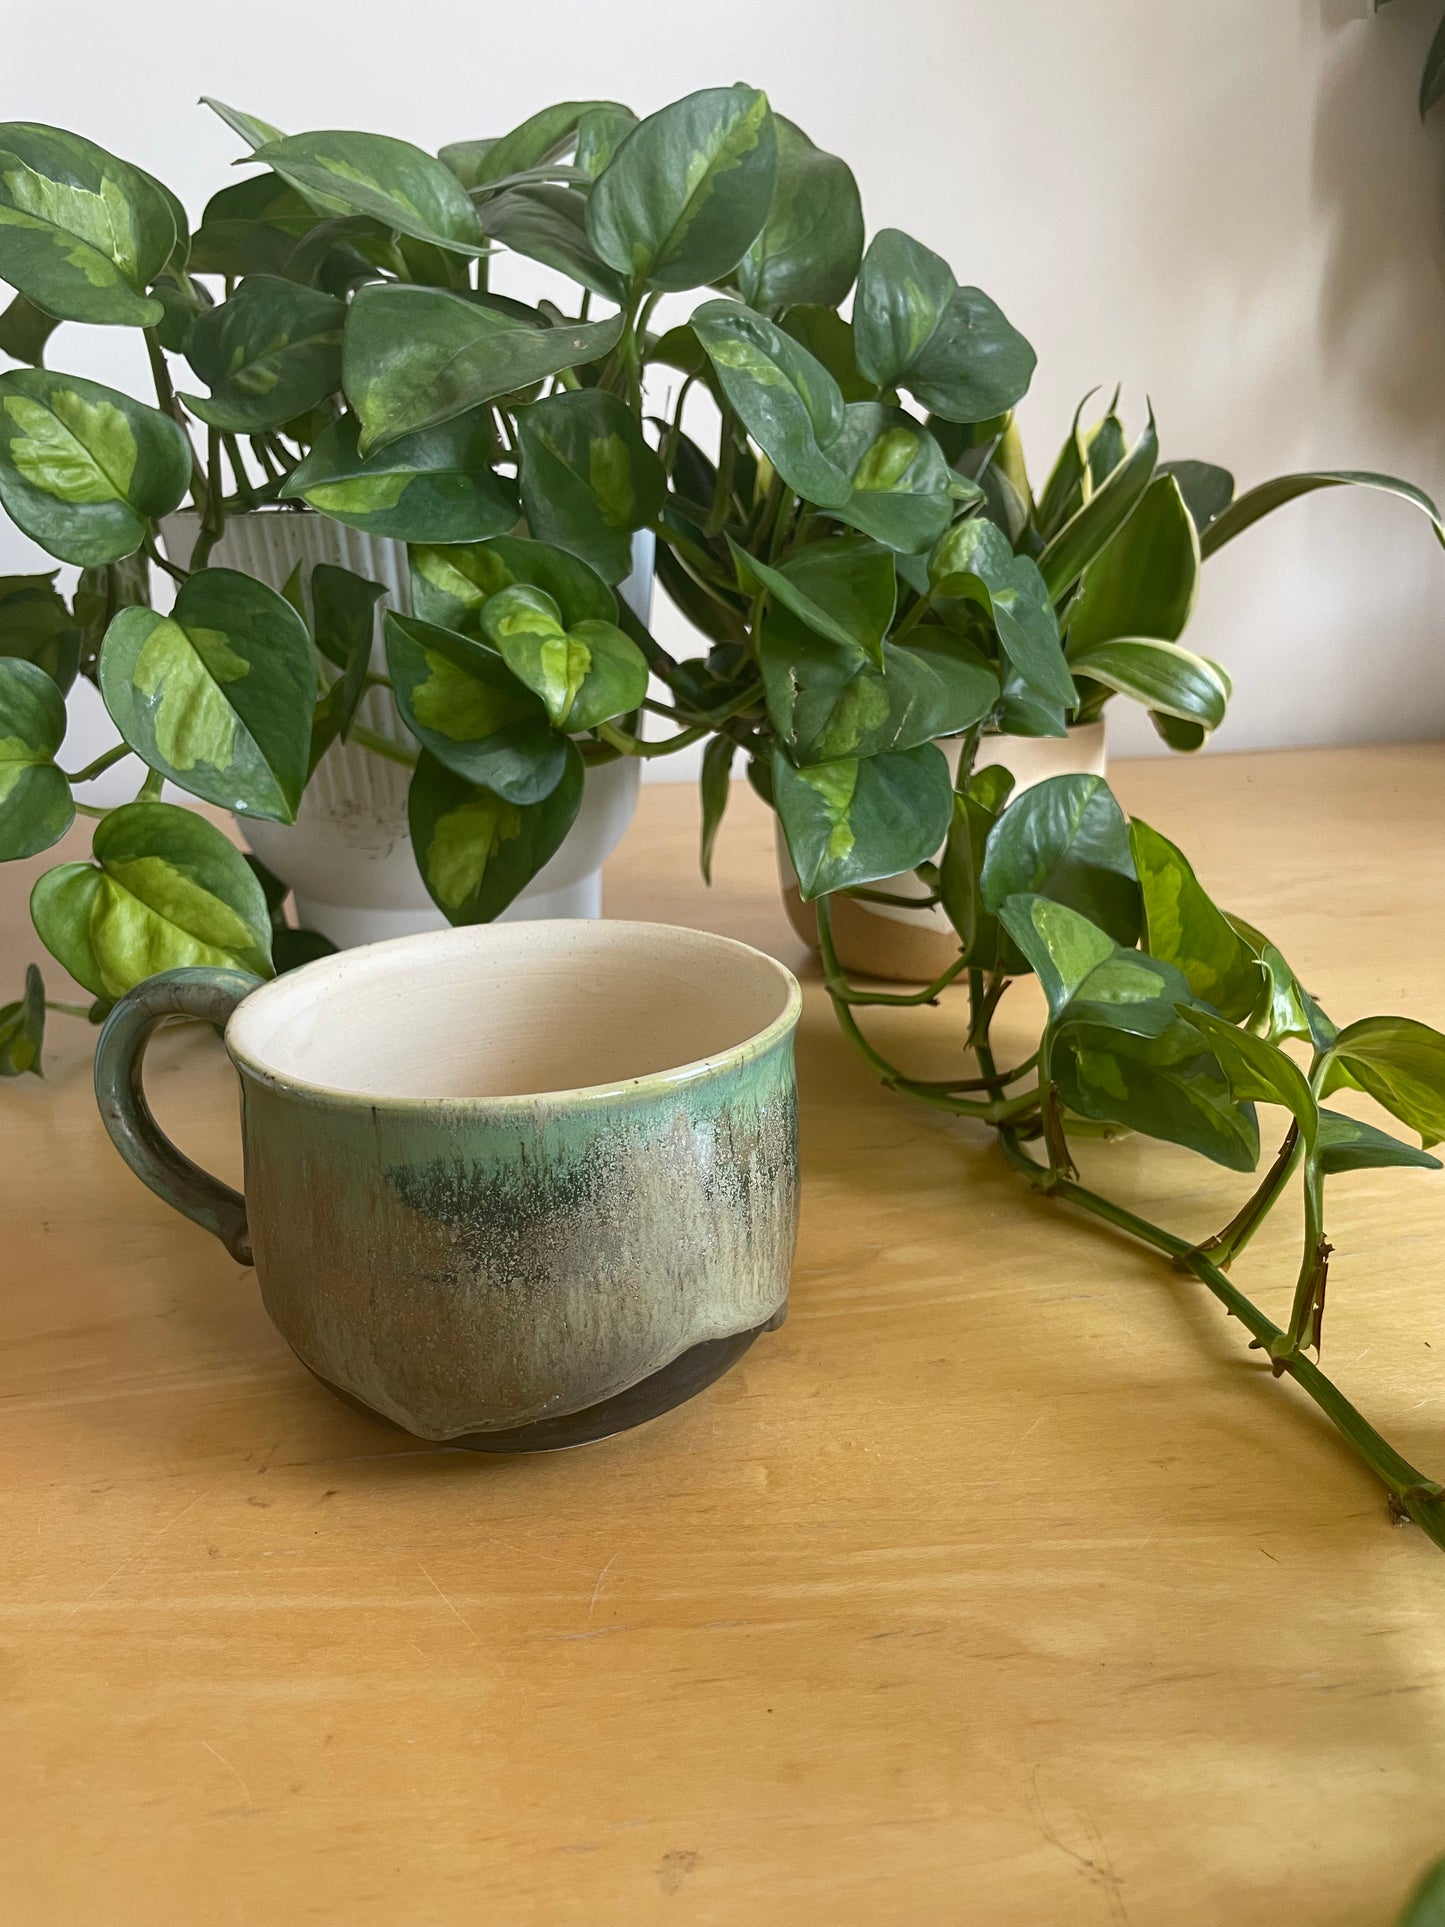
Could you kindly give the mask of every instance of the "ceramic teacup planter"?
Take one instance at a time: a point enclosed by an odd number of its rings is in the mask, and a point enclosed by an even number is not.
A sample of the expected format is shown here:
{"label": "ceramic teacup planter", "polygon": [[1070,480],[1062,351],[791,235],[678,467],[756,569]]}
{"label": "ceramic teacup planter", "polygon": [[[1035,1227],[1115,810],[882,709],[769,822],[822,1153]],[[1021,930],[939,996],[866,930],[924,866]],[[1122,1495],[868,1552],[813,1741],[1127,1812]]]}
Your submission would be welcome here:
{"label": "ceramic teacup planter", "polygon": [[[926,904],[916,909],[839,896],[832,905],[832,931],[840,964],[848,973],[905,983],[932,984],[958,955],[958,937],[940,906]],[[1002,765],[1015,777],[1014,797],[1055,775],[1104,775],[1106,768],[1106,724],[1101,720],[1071,728],[1064,739],[997,735],[982,738],[975,766]],[[793,929],[813,951],[819,947],[814,908],[802,899],[780,825],[774,824],[777,859],[786,910]],[[878,888],[900,896],[927,896],[920,882],[911,871],[886,879]],[[956,775],[962,738],[940,742],[952,775]]]}
{"label": "ceramic teacup planter", "polygon": [[[801,994],[787,969],[745,945],[691,930],[635,923],[554,921],[463,928],[390,941],[328,957],[265,985],[231,970],[180,970],[148,980],[116,1005],[99,1042],[95,1077],[103,1118],[120,1152],[150,1188],[255,1265],[267,1312],[304,1364],[341,1395],[423,1437],[488,1450],[550,1449],[608,1435],[669,1409],[718,1376],[785,1313],[799,1202],[793,1041]],[[177,1013],[221,1023],[241,1081],[246,1179],[245,1199],[187,1161],[159,1131],[141,1091],[142,1054],[157,1023]]]}

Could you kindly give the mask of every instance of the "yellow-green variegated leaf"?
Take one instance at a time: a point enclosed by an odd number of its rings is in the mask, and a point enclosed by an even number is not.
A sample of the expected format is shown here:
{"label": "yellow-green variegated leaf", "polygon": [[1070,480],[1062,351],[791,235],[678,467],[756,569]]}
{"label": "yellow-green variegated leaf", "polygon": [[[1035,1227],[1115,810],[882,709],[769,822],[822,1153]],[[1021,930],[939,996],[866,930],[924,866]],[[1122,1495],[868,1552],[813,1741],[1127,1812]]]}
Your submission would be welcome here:
{"label": "yellow-green variegated leaf", "polygon": [[974,602],[991,615],[1003,651],[1029,692],[1044,702],[1072,706],[1079,696],[1066,664],[1054,611],[1038,567],[1030,558],[1014,554],[1007,537],[993,522],[977,517],[956,524],[945,533],[929,560],[929,578],[937,597]]}
{"label": "yellow-green variegated leaf", "polygon": [[414,546],[410,552],[410,584],[413,613],[427,622],[477,639],[482,635],[481,614],[490,598],[515,582],[544,590],[557,606],[568,627],[590,620],[613,622],[618,614],[616,596],[586,563],[567,552],[540,541],[508,536],[461,546]]}
{"label": "yellow-green variegated leaf", "polygon": [[884,228],[871,241],[858,276],[852,319],[859,368],[881,388],[906,387],[924,407],[946,420],[969,423],[988,420],[1011,409],[1027,391],[1036,361],[1034,351],[987,295],[972,287],[960,287],[946,261],[900,230]]}
{"label": "yellow-green variegated leaf", "polygon": [[259,581],[231,569],[207,568],[183,582],[170,615],[139,607],[122,610],[110,625],[101,652],[98,677],[106,704],[124,739],[148,765],[193,794],[240,813],[293,822],[307,774],[316,678],[310,636],[291,603]]}
{"label": "yellow-green variegated leaf", "polygon": [[948,527],[953,514],[953,484],[957,481],[934,437],[905,412],[869,402],[847,405],[842,430],[827,449],[828,457],[850,474],[853,488],[846,502],[827,512],[902,554],[918,554],[932,548]]}
{"label": "yellow-green variegated leaf", "polygon": [[33,855],[53,845],[68,830],[75,814],[69,783],[53,763],[66,729],[65,701],[59,687],[35,663],[0,656],[0,862]]}
{"label": "yellow-green variegated leaf", "polygon": [[139,549],[151,522],[178,506],[190,479],[192,452],[185,434],[170,417],[100,384],[42,369],[10,371],[0,376],[0,500],[13,521],[52,555],[87,568],[121,560]]}
{"label": "yellow-green variegated leaf", "polygon": [[343,378],[346,394],[362,424],[361,453],[368,455],[402,437],[436,425],[547,376],[597,360],[615,345],[623,327],[621,315],[599,322],[538,326],[525,315],[481,305],[455,293],[426,287],[373,285],[360,290],[351,303],[343,341]]}
{"label": "yellow-green variegated leaf", "polygon": [[396,441],[368,459],[358,453],[358,421],[350,413],[325,429],[281,489],[282,499],[300,499],[339,522],[394,540],[434,544],[471,543],[515,527],[519,512],[513,488],[490,467],[495,452],[487,412],[475,412]]}
{"label": "yellow-green variegated leaf", "polygon": [[488,923],[507,907],[560,847],[577,815],[584,785],[584,767],[575,744],[564,742],[562,773],[547,796],[522,806],[460,776],[425,753],[420,760],[409,791],[409,825],[418,866],[429,893],[452,924]]}
{"label": "yellow-green variegated leaf", "polygon": [[269,166],[323,215],[364,215],[404,235],[452,251],[475,254],[487,251],[469,195],[448,167],[412,144],[389,136],[347,131],[322,131],[275,140],[257,150],[256,160]]}
{"label": "yellow-green variegated leaf", "polygon": [[482,628],[515,676],[542,700],[550,720],[556,728],[576,733],[636,709],[647,692],[648,668],[640,649],[610,621],[583,620],[570,630],[564,627],[557,603],[540,589],[518,584],[498,592],[482,610]]}
{"label": "yellow-green variegated leaf", "polygon": [[776,131],[766,96],[754,88],[740,85],[699,91],[649,116],[626,136],[590,191],[587,228],[597,256],[631,280],[657,289],[679,291],[714,283],[736,266],[764,226],[773,203],[778,169]]}
{"label": "yellow-green variegated leaf", "polygon": [[226,432],[253,434],[279,428],[339,389],[341,376],[341,338],[346,306],[336,297],[277,276],[256,273],[245,278],[230,299],[198,315],[185,339],[185,359],[211,392],[208,399],[184,394],[182,398],[199,419]]}
{"label": "yellow-green variegated leaf", "polygon": [[881,880],[935,857],[948,833],[954,800],[947,762],[935,744],[796,769],[781,748],[774,748],[772,767],[773,796],[804,900]]}
{"label": "yellow-green variegated leaf", "polygon": [[521,683],[493,647],[418,618],[387,612],[384,622],[387,656],[398,706],[409,729],[438,762],[469,784],[481,785],[514,805],[530,805],[553,793],[566,768],[567,741],[552,729],[540,697]]}
{"label": "yellow-green variegated leaf", "polygon": [[837,383],[827,369],[804,347],[769,320],[735,301],[719,300],[704,303],[692,316],[691,326],[701,342],[731,405],[786,484],[811,504],[834,509],[849,501],[852,491],[851,472],[830,453],[844,426],[844,401]]}
{"label": "yellow-green variegated leaf", "polygon": [[1130,842],[1143,905],[1142,945],[1150,954],[1174,965],[1184,974],[1194,995],[1221,1012],[1231,1023],[1242,1022],[1253,1014],[1267,985],[1259,957],[1203,889],[1182,850],[1137,817],[1129,823]]}
{"label": "yellow-green variegated leaf", "polygon": [[619,397],[593,388],[544,398],[517,413],[523,503],[532,534],[582,558],[606,581],[616,584],[631,572],[631,532],[653,523],[663,504],[667,481],[659,458],[644,440],[637,418]]}
{"label": "yellow-green variegated leaf", "polygon": [[178,238],[170,195],[149,175],[77,135],[44,124],[0,123],[0,275],[49,314],[61,319],[112,325],[151,326],[161,321],[163,310],[144,290],[170,260]]}
{"label": "yellow-green variegated leaf", "polygon": [[97,824],[92,846],[93,861],[64,864],[43,874],[31,895],[31,914],[42,941],[68,972],[94,995],[112,1001],[160,971],[189,966],[237,966],[262,976],[271,976],[270,920],[262,888],[240,851],[217,827],[189,809],[143,800],[111,812]]}
{"label": "yellow-green variegated leaf", "polygon": [[852,171],[843,160],[816,147],[795,124],[777,115],[778,176],[776,190],[767,220],[738,266],[737,281],[745,302],[766,315],[797,304],[816,304],[833,310],[845,299],[857,275],[863,252],[865,233],[860,197]]}

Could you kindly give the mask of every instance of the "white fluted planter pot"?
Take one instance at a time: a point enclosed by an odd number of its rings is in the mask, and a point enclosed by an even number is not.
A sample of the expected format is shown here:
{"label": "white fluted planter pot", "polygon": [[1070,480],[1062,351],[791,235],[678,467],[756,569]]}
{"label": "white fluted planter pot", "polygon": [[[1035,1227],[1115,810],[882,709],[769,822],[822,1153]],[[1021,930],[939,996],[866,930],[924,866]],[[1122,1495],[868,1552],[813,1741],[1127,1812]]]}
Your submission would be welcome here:
{"label": "white fluted planter pot", "polygon": [[[247,816],[236,819],[248,847],[294,891],[298,920],[343,947],[445,927],[446,919],[427,894],[414,858],[406,814],[410,770],[358,745],[337,743],[326,752],[305,790],[296,825],[282,825]],[[299,562],[305,583],[315,563],[336,564],[386,586],[378,612],[373,667],[385,674],[381,608],[411,612],[406,545],[357,531],[311,511],[274,510],[231,516],[209,562],[241,571],[280,591]],[[502,914],[500,920],[600,917],[602,909],[602,865],[618,846],[636,809],[640,771],[636,758],[588,766],[580,812],[563,845]],[[363,699],[357,717],[372,733],[415,750],[388,689],[372,688]],[[634,570],[617,591],[644,623],[650,616],[654,538],[634,537]],[[167,552],[186,564],[200,527],[195,512],[180,512],[161,523]]]}
{"label": "white fluted planter pot", "polygon": [[[832,905],[832,928],[839,962],[847,972],[907,983],[931,984],[958,955],[958,939],[941,906],[924,904],[917,908],[862,902],[839,895]],[[977,769],[1000,764],[1015,777],[1013,797],[1054,776],[1073,774],[1106,774],[1106,732],[1103,720],[1071,729],[1066,738],[1038,738],[1001,735],[982,738],[976,759]],[[786,910],[795,932],[815,951],[818,947],[816,912],[803,901],[780,824],[775,824],[777,859]],[[929,894],[911,871],[884,880],[877,887],[897,895],[924,898]],[[957,773],[963,739],[956,737],[939,742],[954,777]]]}

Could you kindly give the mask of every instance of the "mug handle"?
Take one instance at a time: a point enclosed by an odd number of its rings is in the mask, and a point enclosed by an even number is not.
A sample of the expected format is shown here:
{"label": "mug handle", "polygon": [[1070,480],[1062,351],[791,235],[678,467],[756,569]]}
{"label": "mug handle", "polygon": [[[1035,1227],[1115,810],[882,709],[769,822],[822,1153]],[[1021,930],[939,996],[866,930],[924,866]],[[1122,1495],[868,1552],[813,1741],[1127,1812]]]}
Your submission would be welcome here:
{"label": "mug handle", "polygon": [[142,1075],[144,1055],[153,1033],[168,1016],[204,1019],[222,1030],[235,1007],[264,980],[239,969],[187,968],[162,973],[143,982],[120,999],[105,1021],[97,1046],[94,1071],[95,1089],[102,1120],[118,1151],[138,1177],[165,1202],[219,1238],[234,1259],[249,1266],[253,1261],[244,1197],[185,1157],[160,1130],[145,1096]]}

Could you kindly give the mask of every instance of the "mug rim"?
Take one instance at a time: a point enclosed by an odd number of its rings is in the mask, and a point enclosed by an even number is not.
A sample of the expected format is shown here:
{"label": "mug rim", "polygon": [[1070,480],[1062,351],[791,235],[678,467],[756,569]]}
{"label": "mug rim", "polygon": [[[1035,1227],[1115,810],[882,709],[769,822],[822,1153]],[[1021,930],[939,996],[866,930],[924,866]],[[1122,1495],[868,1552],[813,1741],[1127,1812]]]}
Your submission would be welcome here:
{"label": "mug rim", "polygon": [[[313,1102],[384,1112],[527,1113],[544,1103],[588,1106],[660,1094],[703,1081],[761,1056],[796,1028],[802,1011],[803,992],[795,973],[770,954],[740,940],[690,926],[637,919],[520,919],[513,922],[452,926],[350,947],[260,983],[239,1002],[225,1025],[224,1045],[237,1071],[278,1094]],[[249,1053],[234,1035],[260,1000],[293,988],[309,976],[318,978],[345,969],[347,960],[413,949],[469,934],[546,929],[559,923],[580,927],[588,936],[606,931],[622,935],[661,930],[696,940],[705,948],[723,949],[766,966],[787,992],[782,1009],[766,1026],[718,1052],[633,1078],[540,1091],[463,1098],[375,1094],[278,1073]]]}

